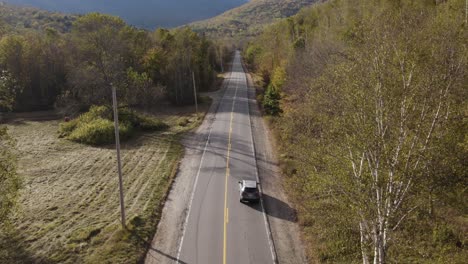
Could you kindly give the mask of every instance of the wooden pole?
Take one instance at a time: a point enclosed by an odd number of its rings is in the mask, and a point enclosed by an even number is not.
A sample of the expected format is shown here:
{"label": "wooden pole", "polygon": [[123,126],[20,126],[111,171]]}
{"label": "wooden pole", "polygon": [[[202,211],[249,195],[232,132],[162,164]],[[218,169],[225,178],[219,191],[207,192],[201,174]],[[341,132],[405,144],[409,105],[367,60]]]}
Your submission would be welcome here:
{"label": "wooden pole", "polygon": [[195,79],[195,75],[193,71],[192,72],[193,85],[194,93],[194,98],[195,102],[196,114],[198,117],[198,109],[197,94]]}
{"label": "wooden pole", "polygon": [[119,131],[118,108],[116,93],[116,88],[112,85],[113,108],[114,116],[115,138],[117,157],[118,172],[119,180],[120,205],[121,213],[121,220],[122,226],[125,230],[126,228],[126,219],[125,212],[124,199],[123,184],[121,164],[120,146]]}

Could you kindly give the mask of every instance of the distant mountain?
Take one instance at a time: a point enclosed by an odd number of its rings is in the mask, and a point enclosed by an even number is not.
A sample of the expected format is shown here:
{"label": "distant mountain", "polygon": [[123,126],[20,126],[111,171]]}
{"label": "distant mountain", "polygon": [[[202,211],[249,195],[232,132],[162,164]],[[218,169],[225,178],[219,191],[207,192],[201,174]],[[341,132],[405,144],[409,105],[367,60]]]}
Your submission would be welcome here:
{"label": "distant mountain", "polygon": [[303,7],[308,6],[320,0],[252,0],[243,5],[233,9],[213,18],[202,21],[192,23],[190,25],[195,31],[204,33],[209,36],[216,37],[244,37],[258,34],[265,25],[273,22],[278,19],[294,15]]}
{"label": "distant mountain", "polygon": [[215,16],[225,11],[238,6],[247,2],[249,0],[3,0],[6,2],[19,5],[27,5],[36,7],[51,11],[80,14],[92,12],[100,12],[119,16],[126,20],[129,24],[149,29],[153,29],[157,27],[173,27],[208,18]]}
{"label": "distant mountain", "polygon": [[0,1],[0,32],[31,30],[35,30],[42,31],[48,28],[51,28],[63,33],[71,31],[72,24],[76,19],[77,17],[73,15],[69,15],[55,12],[51,12],[31,7],[25,7],[8,4]]}

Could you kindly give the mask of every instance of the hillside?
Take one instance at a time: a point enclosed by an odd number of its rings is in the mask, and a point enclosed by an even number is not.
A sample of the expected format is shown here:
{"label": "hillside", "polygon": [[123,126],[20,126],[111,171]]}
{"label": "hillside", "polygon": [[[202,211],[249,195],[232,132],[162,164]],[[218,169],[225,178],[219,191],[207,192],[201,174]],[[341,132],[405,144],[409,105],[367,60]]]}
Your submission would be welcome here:
{"label": "hillside", "polygon": [[158,27],[173,27],[208,18],[218,15],[225,11],[245,3],[248,0],[219,0],[215,1],[209,0],[180,0],[176,1],[168,0],[154,0],[150,1],[144,0],[135,0],[131,1],[123,0],[113,0],[111,5],[108,1],[82,0],[69,0],[65,1],[53,0],[6,0],[6,2],[19,5],[33,6],[39,8],[52,11],[79,14],[83,14],[91,12],[97,12],[115,15],[121,17],[128,23],[135,26],[152,30]]}
{"label": "hillside", "polygon": [[319,1],[317,0],[253,0],[241,6],[228,11],[216,17],[202,21],[196,22],[189,25],[197,32],[202,32],[209,36],[216,37],[237,37],[235,36],[245,37],[257,35],[266,24],[270,24],[276,20],[294,15],[303,7]]}
{"label": "hillside", "polygon": [[25,29],[42,30],[49,28],[52,28],[60,32],[66,32],[70,31],[73,22],[77,17],[73,15],[67,15],[55,12],[50,12],[31,7],[26,7],[11,5],[4,2],[0,2],[0,19],[4,31],[8,31],[12,30],[16,31]]}

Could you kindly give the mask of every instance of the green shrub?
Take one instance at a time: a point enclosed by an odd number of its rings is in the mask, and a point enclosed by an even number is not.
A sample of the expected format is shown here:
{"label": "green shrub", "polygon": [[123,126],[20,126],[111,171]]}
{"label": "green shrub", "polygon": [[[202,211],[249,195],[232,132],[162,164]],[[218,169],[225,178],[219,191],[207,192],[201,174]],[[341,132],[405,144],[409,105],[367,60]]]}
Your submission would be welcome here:
{"label": "green shrub", "polygon": [[[81,115],[77,118],[68,122],[60,124],[59,131],[59,136],[76,142],[93,145],[112,144],[115,140],[115,136],[112,109],[106,106],[92,106],[89,111]],[[133,110],[126,108],[121,108],[119,111],[119,134],[121,140],[128,140],[134,133],[135,129],[140,129],[144,131],[156,131],[166,129],[168,126],[163,122],[153,117],[142,115]]]}
{"label": "green shrub", "polygon": [[95,120],[94,120],[77,127],[68,137],[70,140],[82,143],[97,145],[102,144],[109,143],[113,140],[112,134],[114,130],[113,124],[111,121],[104,119],[100,118]]}
{"label": "green shrub", "polygon": [[[102,118],[98,118],[82,125],[76,128],[67,138],[70,140],[82,143],[93,145],[100,145],[113,143],[115,139],[114,123],[112,121]],[[121,139],[125,140],[131,137],[133,130],[132,126],[127,122],[121,122],[119,125],[119,134]]]}
{"label": "green shrub", "polygon": [[178,121],[178,125],[184,127],[190,123],[190,120],[188,118],[184,117],[182,119],[181,117]]}
{"label": "green shrub", "polygon": [[72,133],[76,128],[78,125],[78,120],[76,119],[68,122],[62,123],[60,124],[59,133],[59,137],[61,138],[66,137]]}
{"label": "green shrub", "polygon": [[273,85],[269,85],[265,93],[263,100],[263,105],[264,109],[267,114],[275,116],[280,114],[282,111],[280,107],[280,101],[281,97],[279,92]]}

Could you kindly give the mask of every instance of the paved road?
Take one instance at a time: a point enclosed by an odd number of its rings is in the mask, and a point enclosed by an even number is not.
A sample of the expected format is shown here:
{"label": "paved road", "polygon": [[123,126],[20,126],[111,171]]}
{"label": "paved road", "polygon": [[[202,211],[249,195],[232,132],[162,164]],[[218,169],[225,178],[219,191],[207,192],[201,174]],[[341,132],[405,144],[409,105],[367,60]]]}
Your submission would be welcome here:
{"label": "paved road", "polygon": [[176,260],[180,263],[199,264],[222,264],[274,263],[274,254],[262,203],[252,205],[239,203],[238,181],[242,179],[258,180],[249,110],[246,76],[240,61],[240,56],[237,51],[235,57],[229,82],[212,124],[207,141],[205,145],[198,170],[193,172],[196,178],[191,196]]}

